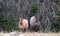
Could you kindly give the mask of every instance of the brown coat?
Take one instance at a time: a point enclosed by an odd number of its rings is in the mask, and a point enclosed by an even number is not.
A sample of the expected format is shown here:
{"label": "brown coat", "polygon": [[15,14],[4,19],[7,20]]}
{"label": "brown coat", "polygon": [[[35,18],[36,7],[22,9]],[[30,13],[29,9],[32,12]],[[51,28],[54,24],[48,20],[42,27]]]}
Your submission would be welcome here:
{"label": "brown coat", "polygon": [[26,31],[28,28],[28,20],[26,19],[20,19],[19,24],[19,29],[22,31]]}

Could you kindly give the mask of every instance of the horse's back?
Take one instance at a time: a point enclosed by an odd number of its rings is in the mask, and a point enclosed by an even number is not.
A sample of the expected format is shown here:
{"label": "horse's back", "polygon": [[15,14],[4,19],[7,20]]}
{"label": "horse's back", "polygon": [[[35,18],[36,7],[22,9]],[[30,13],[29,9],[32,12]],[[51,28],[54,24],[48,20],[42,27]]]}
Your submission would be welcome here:
{"label": "horse's back", "polygon": [[36,20],[35,16],[32,16],[30,19],[30,25],[34,26],[32,25],[34,25]]}

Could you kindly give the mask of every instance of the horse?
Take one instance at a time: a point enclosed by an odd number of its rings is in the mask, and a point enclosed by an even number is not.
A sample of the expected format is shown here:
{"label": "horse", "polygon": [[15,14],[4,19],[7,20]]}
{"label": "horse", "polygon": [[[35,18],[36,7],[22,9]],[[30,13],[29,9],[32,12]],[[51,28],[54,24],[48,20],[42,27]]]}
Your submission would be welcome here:
{"label": "horse", "polygon": [[28,20],[27,19],[19,18],[19,29],[23,32],[25,32],[28,28]]}
{"label": "horse", "polygon": [[30,19],[30,29],[34,31],[38,31],[40,26],[40,21],[35,17],[37,16],[32,16]]}

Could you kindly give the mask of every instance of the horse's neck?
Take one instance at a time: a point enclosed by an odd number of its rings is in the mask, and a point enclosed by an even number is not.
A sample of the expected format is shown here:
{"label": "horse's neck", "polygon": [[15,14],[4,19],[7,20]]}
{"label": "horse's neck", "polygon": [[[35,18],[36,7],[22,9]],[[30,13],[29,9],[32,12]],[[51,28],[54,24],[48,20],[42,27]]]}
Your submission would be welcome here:
{"label": "horse's neck", "polygon": [[38,22],[39,21],[37,17],[35,15],[36,22]]}
{"label": "horse's neck", "polygon": [[23,25],[23,21],[22,22],[21,20],[20,25]]}

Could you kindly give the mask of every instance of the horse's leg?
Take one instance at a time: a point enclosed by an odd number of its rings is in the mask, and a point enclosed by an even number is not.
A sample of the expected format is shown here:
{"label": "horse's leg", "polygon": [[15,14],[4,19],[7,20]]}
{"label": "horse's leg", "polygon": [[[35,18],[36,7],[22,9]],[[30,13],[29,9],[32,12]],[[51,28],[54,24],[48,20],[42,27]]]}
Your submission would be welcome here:
{"label": "horse's leg", "polygon": [[22,32],[22,28],[21,27],[19,31]]}
{"label": "horse's leg", "polygon": [[26,28],[25,27],[24,32],[26,32]]}

